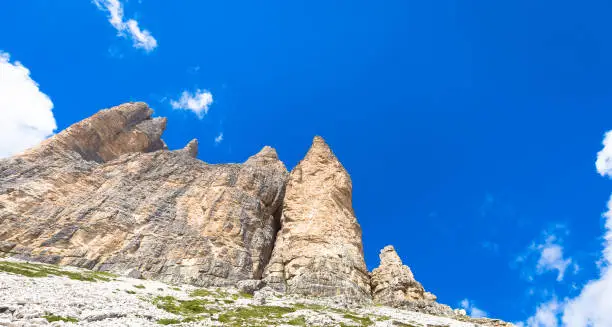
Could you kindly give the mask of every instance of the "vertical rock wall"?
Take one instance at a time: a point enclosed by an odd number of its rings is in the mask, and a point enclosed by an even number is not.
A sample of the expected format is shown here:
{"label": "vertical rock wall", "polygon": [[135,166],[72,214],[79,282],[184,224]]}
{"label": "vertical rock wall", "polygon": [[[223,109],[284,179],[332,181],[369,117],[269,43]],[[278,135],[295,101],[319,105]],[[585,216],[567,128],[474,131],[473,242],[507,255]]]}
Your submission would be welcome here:
{"label": "vertical rock wall", "polygon": [[352,185],[349,175],[322,138],[315,137],[311,147],[303,160],[294,168],[289,177],[283,204],[281,223],[271,260],[264,273],[264,278],[267,284],[278,290],[305,295],[331,297],[338,296],[350,300],[361,301],[370,299],[370,288],[368,272],[364,261],[361,229],[352,210]]}
{"label": "vertical rock wall", "polygon": [[197,141],[192,141],[183,150],[169,151],[161,138],[166,125],[166,118],[151,118],[152,111],[145,103],[128,103],[101,112],[76,124],[20,155],[0,161],[0,251],[9,255],[41,261],[137,275],[172,282],[182,282],[200,285],[234,285],[237,281],[260,278],[269,259],[278,225],[278,212],[281,206],[288,172],[272,148],[267,147],[241,164],[209,165],[197,159]]}

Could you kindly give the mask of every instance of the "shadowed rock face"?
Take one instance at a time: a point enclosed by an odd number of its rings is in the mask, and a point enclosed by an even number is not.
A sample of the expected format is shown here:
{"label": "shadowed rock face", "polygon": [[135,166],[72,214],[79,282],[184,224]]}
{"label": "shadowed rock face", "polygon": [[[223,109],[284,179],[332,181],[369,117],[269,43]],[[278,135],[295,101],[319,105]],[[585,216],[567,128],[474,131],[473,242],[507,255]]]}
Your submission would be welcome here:
{"label": "shadowed rock face", "polygon": [[349,175],[322,138],[316,136],[305,158],[294,168],[289,177],[283,207],[281,226],[271,260],[264,273],[264,278],[267,284],[278,290],[305,295],[330,297],[337,296],[351,300],[362,301],[370,298],[369,278],[363,256],[361,229],[355,217],[352,207],[352,185]]}
{"label": "shadowed rock face", "polygon": [[121,273],[136,271],[146,278],[154,278],[170,282],[185,282],[198,285],[231,285],[240,280],[260,278],[272,251],[285,184],[288,173],[272,148],[267,147],[242,164],[209,165],[197,159],[197,141],[192,141],[183,150],[169,151],[160,137],[166,125],[166,118],[151,118],[151,111],[145,103],[129,103],[103,111],[73,126],[20,155],[0,161],[0,251],[10,255],[42,261]]}
{"label": "shadowed rock face", "polygon": [[373,300],[378,303],[396,307],[404,306],[410,302],[429,304],[435,302],[436,298],[433,294],[426,292],[423,287],[414,277],[412,272],[408,266],[404,265],[393,247],[389,245],[382,249],[380,253],[380,266],[374,269],[372,273],[371,279]]}

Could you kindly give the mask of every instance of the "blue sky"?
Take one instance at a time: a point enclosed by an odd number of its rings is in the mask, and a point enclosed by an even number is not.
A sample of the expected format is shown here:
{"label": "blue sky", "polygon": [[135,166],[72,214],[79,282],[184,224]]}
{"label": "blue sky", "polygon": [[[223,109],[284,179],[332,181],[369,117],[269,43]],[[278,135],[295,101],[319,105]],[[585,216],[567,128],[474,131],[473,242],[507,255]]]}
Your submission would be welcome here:
{"label": "blue sky", "polygon": [[[31,0],[3,2],[0,12],[0,72],[1,156],[13,153],[102,109],[128,101],[144,101],[170,121],[164,138],[171,148],[180,148],[193,138],[200,139],[200,159],[210,163],[241,162],[265,145],[272,145],[290,169],[303,157],[314,135],[323,135],[352,176],[355,210],[362,227],[366,261],[370,270],[378,265],[378,250],[391,243],[425,287],[439,297],[440,302],[482,310],[490,316],[534,326],[584,326],[587,316],[592,326],[612,326],[612,300],[586,313],[577,305],[593,298],[584,286],[591,280],[608,284],[608,299],[612,298],[612,278],[605,279],[608,262],[602,252],[606,206],[612,183],[599,175],[594,164],[606,131],[612,128],[612,26],[610,1],[408,1],[404,0],[372,1],[177,1],[131,0],[63,1]],[[601,153],[600,175],[609,173],[605,157],[612,150]]]}

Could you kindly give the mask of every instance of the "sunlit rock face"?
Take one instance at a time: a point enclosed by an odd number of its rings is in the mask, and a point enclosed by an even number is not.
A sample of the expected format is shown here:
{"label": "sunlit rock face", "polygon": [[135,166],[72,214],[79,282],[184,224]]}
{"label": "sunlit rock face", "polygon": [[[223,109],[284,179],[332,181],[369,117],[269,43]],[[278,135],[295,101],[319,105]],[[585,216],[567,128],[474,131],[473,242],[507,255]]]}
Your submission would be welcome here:
{"label": "sunlit rock face", "polygon": [[312,296],[341,297],[349,300],[362,301],[370,299],[370,287],[368,273],[364,262],[361,229],[354,214],[352,206],[352,182],[347,172],[322,138],[316,136],[311,147],[303,160],[294,168],[289,177],[284,200],[281,221],[281,226],[271,260],[264,273],[264,279],[269,286],[281,291]]}
{"label": "sunlit rock face", "polygon": [[442,304],[436,302],[436,296],[429,292],[426,292],[424,288],[415,278],[410,268],[402,263],[402,261],[392,245],[383,248],[380,253],[380,265],[372,271],[371,278],[371,282],[372,294],[374,302],[388,306],[407,309],[436,315],[449,316],[456,314],[449,306]]}
{"label": "sunlit rock face", "polygon": [[183,150],[169,151],[161,138],[166,125],[166,118],[151,118],[152,111],[145,103],[127,103],[98,113],[76,124],[22,154],[0,161],[0,251],[13,256],[54,263],[122,273],[131,272],[144,277],[200,285],[233,285],[236,281],[260,278],[272,252],[288,172],[272,148],[267,147],[241,164],[209,165],[197,159],[197,141],[190,142]]}

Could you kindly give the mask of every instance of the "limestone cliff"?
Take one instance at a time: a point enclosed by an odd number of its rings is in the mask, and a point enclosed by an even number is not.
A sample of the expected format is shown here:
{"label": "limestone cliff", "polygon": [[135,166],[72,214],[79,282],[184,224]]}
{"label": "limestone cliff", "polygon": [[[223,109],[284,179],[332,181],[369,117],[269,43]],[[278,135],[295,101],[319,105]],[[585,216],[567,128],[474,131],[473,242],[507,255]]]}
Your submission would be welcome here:
{"label": "limestone cliff", "polygon": [[123,273],[174,282],[185,282],[200,285],[231,285],[240,280],[260,278],[271,253],[277,228],[277,213],[281,205],[288,172],[274,150],[267,147],[242,164],[209,165],[197,159],[197,141],[192,141],[183,150],[169,151],[160,137],[166,125],[166,118],[151,118],[152,111],[145,103],[129,103],[103,111],[73,126],[20,155],[0,161],[0,251],[13,256],[41,261]]}
{"label": "limestone cliff", "polygon": [[352,210],[352,184],[349,175],[325,142],[321,137],[315,137],[311,147],[305,157],[292,171],[288,180],[281,220],[281,226],[270,262],[264,273],[265,282],[274,288],[291,293],[315,296],[338,296],[351,300],[362,301],[370,298],[369,279],[363,256],[361,229]]}
{"label": "limestone cliff", "polygon": [[273,148],[266,147],[241,164],[208,164],[198,159],[198,141],[193,139],[182,149],[170,151],[161,137],[167,122],[165,118],[153,118],[151,109],[145,103],[128,103],[102,111],[70,127],[33,148],[11,158],[0,160],[0,256],[107,271],[177,284],[184,283],[202,286],[235,286],[256,295],[279,291],[345,303],[371,302],[443,316],[458,315],[449,307],[435,302],[436,297],[426,291],[390,245],[380,253],[381,264],[369,275],[364,261],[361,229],[352,207],[352,183],[348,173],[323,139],[316,136],[304,159],[289,173]]}

